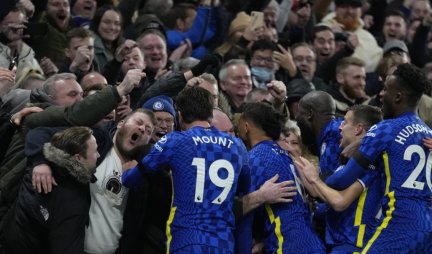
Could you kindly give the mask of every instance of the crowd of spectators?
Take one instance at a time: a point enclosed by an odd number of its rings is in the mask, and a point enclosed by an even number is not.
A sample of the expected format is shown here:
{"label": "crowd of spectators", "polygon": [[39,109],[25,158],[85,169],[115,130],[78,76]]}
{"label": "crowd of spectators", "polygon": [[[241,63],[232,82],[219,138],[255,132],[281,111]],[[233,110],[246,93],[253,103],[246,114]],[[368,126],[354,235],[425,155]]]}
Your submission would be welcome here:
{"label": "crowd of spectators", "polygon": [[[97,179],[81,179],[80,183],[89,185],[91,205],[83,204],[89,200],[80,200],[79,207],[89,210],[89,217],[81,215],[79,225],[87,225],[85,241],[71,249],[93,253],[159,253],[166,251],[165,229],[172,195],[170,170],[166,169],[149,177],[141,187],[128,189],[121,184],[122,171],[135,165],[129,163],[140,157],[167,134],[181,128],[175,98],[182,90],[198,86],[210,92],[214,108],[212,126],[233,135],[247,103],[264,102],[273,106],[284,126],[280,140],[281,147],[287,144],[296,155],[308,158],[317,167],[324,167],[318,158],[324,153],[317,143],[323,128],[308,131],[298,126],[299,103],[306,94],[316,91],[327,93],[335,103],[334,117],[342,117],[355,105],[382,106],[381,94],[387,77],[401,64],[409,63],[421,69],[432,82],[432,3],[427,0],[139,0],[1,0],[0,7],[0,225],[12,219],[11,211],[17,214],[16,200],[23,201],[22,189],[35,188],[35,192],[50,192],[66,181],[55,170],[60,165],[51,166],[53,154],[43,156],[43,144],[56,132],[72,126],[86,126],[93,129],[76,129],[86,135],[79,145],[90,142],[87,132],[93,133],[99,146]],[[416,109],[418,115],[428,126],[432,126],[432,88],[424,90]],[[50,149],[62,149],[61,140],[70,137],[63,133],[54,140]],[[52,248],[60,251],[66,242],[62,237],[51,237],[56,244]],[[311,103],[318,111],[326,108],[321,96]]]}

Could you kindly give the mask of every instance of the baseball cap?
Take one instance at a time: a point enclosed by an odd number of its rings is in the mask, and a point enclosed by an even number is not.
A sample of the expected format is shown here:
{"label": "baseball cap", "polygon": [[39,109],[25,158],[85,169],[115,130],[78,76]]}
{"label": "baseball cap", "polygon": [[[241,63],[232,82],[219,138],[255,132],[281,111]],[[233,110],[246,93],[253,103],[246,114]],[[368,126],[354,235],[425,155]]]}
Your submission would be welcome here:
{"label": "baseball cap", "polygon": [[361,7],[363,3],[363,0],[336,0],[334,1],[336,6],[341,5],[347,5],[357,7]]}
{"label": "baseball cap", "polygon": [[403,41],[395,39],[396,40],[391,40],[385,43],[384,47],[383,48],[383,53],[384,55],[388,53],[393,50],[398,50],[402,51],[406,53],[409,53],[408,49],[406,45]]}

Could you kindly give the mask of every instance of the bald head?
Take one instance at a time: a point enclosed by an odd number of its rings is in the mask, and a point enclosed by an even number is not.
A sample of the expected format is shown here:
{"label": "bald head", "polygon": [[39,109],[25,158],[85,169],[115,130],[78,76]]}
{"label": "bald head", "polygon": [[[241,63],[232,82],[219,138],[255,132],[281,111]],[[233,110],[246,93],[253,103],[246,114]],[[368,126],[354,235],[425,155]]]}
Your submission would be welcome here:
{"label": "bald head", "polygon": [[80,83],[81,86],[85,94],[86,94],[91,90],[100,90],[106,87],[107,85],[107,81],[105,77],[99,73],[97,72],[92,72],[87,74],[82,78],[82,79]]}
{"label": "bald head", "polygon": [[335,103],[332,97],[328,93],[321,91],[312,91],[307,94],[301,99],[299,103],[298,112],[296,118],[297,123],[301,130],[302,135],[301,135],[303,143],[311,152],[316,153],[318,150],[318,146],[317,141],[326,125],[330,121],[335,118]]}
{"label": "bald head", "polygon": [[309,108],[313,110],[315,112],[322,115],[335,115],[335,108],[336,110],[335,102],[331,95],[326,92],[322,91],[311,91],[302,98],[299,103],[299,108]]}
{"label": "bald head", "polygon": [[234,136],[234,128],[232,123],[228,116],[224,112],[219,109],[213,109],[213,118],[211,124],[211,125],[220,131],[228,133]]}

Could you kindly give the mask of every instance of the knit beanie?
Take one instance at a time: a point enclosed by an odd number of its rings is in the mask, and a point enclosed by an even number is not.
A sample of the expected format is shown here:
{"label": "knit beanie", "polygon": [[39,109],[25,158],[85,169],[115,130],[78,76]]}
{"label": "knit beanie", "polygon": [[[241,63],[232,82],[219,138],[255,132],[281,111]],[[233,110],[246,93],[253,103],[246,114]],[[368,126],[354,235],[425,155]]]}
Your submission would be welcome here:
{"label": "knit beanie", "polygon": [[239,12],[236,17],[231,23],[229,29],[229,33],[228,37],[231,37],[235,32],[239,31],[243,31],[246,27],[250,25],[251,21],[251,17],[244,12]]}
{"label": "knit beanie", "polygon": [[161,95],[161,96],[152,97],[144,103],[142,107],[145,109],[152,110],[150,111],[156,112],[160,111],[169,113],[174,117],[176,117],[176,113],[174,107],[172,98],[165,96]]}

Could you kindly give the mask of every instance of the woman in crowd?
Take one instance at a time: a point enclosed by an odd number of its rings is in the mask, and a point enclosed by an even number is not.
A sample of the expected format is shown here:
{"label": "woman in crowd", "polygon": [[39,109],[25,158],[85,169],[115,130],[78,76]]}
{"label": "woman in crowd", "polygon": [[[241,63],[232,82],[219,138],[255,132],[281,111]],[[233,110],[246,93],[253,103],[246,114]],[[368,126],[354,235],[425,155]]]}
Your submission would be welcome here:
{"label": "woman in crowd", "polygon": [[93,21],[90,26],[90,29],[93,31],[95,40],[94,43],[94,50],[95,58],[97,61],[101,70],[103,69],[107,62],[111,61],[114,57],[115,51],[119,45],[123,42],[122,31],[122,19],[120,11],[115,7],[111,5],[105,5],[97,9]]}

